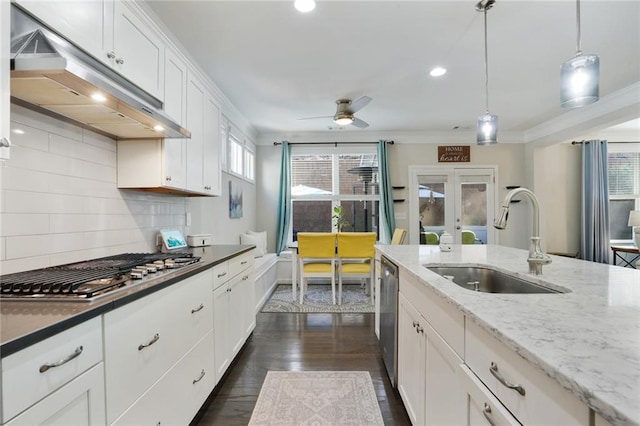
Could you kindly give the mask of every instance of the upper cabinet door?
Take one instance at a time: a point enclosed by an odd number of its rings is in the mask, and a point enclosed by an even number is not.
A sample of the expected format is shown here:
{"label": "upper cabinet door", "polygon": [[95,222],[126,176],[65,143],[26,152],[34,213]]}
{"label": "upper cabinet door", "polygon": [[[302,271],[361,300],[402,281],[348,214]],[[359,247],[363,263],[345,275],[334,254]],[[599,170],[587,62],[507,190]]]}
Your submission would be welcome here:
{"label": "upper cabinet door", "polygon": [[161,38],[153,29],[146,25],[140,17],[123,2],[116,1],[114,11],[113,42],[113,65],[116,70],[146,91],[160,100],[164,100],[164,64],[165,47]]}
{"label": "upper cabinet door", "polygon": [[205,90],[203,85],[193,72],[188,74],[187,89],[186,127],[191,133],[191,138],[187,143],[187,186],[188,190],[198,193],[204,192],[203,177],[203,165],[204,121]]}
{"label": "upper cabinet door", "polygon": [[9,89],[10,85],[9,71],[10,67],[9,63],[10,49],[10,2],[0,1],[0,159],[8,159],[10,156],[9,147],[5,147],[10,143],[10,93]]}
{"label": "upper cabinet door", "polygon": [[34,15],[48,26],[68,39],[91,55],[103,62],[111,63],[107,55],[113,48],[113,18],[114,4],[113,0],[80,1],[66,1],[18,0],[17,3]]}
{"label": "upper cabinet door", "polygon": [[208,96],[205,103],[204,141],[203,146],[203,180],[205,192],[210,195],[221,195],[221,169],[220,165],[221,155],[221,151],[220,130],[219,132],[221,111],[216,101],[210,96]]}

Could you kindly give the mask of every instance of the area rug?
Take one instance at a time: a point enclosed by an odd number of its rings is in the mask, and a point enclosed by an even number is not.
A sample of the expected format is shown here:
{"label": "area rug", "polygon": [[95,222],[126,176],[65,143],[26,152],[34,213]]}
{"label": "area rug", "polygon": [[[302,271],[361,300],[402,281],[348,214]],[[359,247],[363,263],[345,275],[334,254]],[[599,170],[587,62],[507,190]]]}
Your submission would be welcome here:
{"label": "area rug", "polygon": [[299,372],[269,371],[263,384],[249,424],[251,426],[274,425],[361,425],[371,426],[384,424],[371,378],[369,372],[357,371],[315,371]]}
{"label": "area rug", "polygon": [[[292,300],[292,296],[291,285],[279,284],[269,299],[262,308],[261,312],[320,313],[372,313],[375,311],[368,295],[366,295],[364,289],[357,284],[343,285],[343,299],[341,305],[333,305],[332,300],[331,288],[330,284],[310,284],[305,294],[304,303],[300,305],[299,300]],[[338,290],[336,285],[336,297],[338,297]]]}

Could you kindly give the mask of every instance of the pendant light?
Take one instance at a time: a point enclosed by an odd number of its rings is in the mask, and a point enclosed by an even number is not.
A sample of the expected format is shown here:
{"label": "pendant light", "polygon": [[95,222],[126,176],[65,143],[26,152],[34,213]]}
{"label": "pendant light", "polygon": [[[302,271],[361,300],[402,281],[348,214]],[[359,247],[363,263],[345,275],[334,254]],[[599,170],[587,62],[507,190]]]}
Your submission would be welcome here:
{"label": "pendant light", "polygon": [[584,106],[596,102],[599,98],[599,57],[594,54],[583,54],[581,50],[580,2],[580,0],[576,0],[577,42],[577,48],[576,55],[572,58],[564,62],[561,67],[561,90],[560,94],[561,102],[561,106],[565,108],[575,108]]}
{"label": "pendant light", "polygon": [[486,113],[478,117],[477,126],[477,145],[489,145],[497,143],[498,121],[498,116],[490,113],[489,110],[489,88],[488,58],[487,35],[487,11],[493,7],[495,0],[482,0],[476,4],[476,11],[484,13],[484,38],[485,60],[485,83]]}

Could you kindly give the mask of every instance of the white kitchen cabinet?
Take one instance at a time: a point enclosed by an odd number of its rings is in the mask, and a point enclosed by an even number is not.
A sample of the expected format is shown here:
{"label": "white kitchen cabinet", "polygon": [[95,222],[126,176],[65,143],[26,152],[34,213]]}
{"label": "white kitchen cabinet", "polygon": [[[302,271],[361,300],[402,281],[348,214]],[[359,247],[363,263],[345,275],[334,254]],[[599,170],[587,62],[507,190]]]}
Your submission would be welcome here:
{"label": "white kitchen cabinet", "polygon": [[[213,303],[210,288],[212,280],[212,270],[207,270],[157,292],[110,312],[104,314],[105,365],[107,413],[108,424],[114,421],[121,415],[203,337],[213,328]],[[213,370],[213,359],[209,368]]]}
{"label": "white kitchen cabinet", "polygon": [[[181,193],[186,190],[186,172],[187,168],[186,147],[188,140],[177,138],[167,139],[133,140],[121,140],[117,142],[118,146],[117,156],[118,160],[117,175],[118,188],[142,188],[152,190]],[[178,54],[167,48],[165,60],[165,113],[180,125],[184,125],[186,121],[186,96],[187,66]]]}
{"label": "white kitchen cabinet", "polygon": [[467,321],[465,332],[465,363],[499,401],[523,424],[550,425],[589,425],[589,409],[573,395],[561,387],[547,376],[497,340],[475,323]]}
{"label": "white kitchen cabinet", "polygon": [[195,73],[189,71],[187,79],[187,96],[186,107],[187,113],[186,126],[192,133],[191,139],[186,143],[187,161],[187,189],[192,192],[207,195],[221,195],[220,140],[219,128],[220,118],[220,109],[214,97],[206,90],[205,86]]}
{"label": "white kitchen cabinet", "polygon": [[161,36],[145,21],[145,17],[137,7],[121,0],[77,1],[52,2],[39,0],[18,0],[19,4],[47,25],[99,60],[112,68],[160,101],[164,99],[164,42]]}
{"label": "white kitchen cabinet", "polygon": [[205,101],[205,115],[203,150],[203,186],[209,195],[222,195],[221,156],[221,147],[220,130],[221,110],[217,101],[209,94]]}
{"label": "white kitchen cabinet", "polygon": [[[94,318],[3,358],[1,366],[2,372],[2,423],[6,422],[38,402],[49,397],[72,382],[94,366],[102,363],[103,357],[102,330],[100,318]],[[86,392],[102,392],[104,382],[101,374],[99,380],[90,380],[58,394],[53,400],[64,401],[71,405],[73,400],[65,400],[75,395],[82,400],[91,400],[95,395],[87,395]],[[53,407],[45,403],[23,419],[46,418],[55,414],[63,406]],[[99,419],[104,418],[104,402],[93,411],[93,407],[85,407],[84,416]],[[82,410],[82,406],[69,407],[69,414]]]}
{"label": "white kitchen cabinet", "polygon": [[219,381],[235,356],[240,350],[248,337],[255,327],[255,311],[253,307],[255,279],[253,252],[249,252],[216,266],[213,270],[214,326],[216,376],[216,381]]}
{"label": "white kitchen cabinet", "polygon": [[422,317],[408,301],[400,293],[398,305],[398,389],[412,424],[417,425],[425,424],[424,418],[425,404],[425,371],[426,363],[425,338],[419,334],[420,321],[424,321]]}
{"label": "white kitchen cabinet", "polygon": [[0,160],[9,158],[10,154],[10,149],[9,147],[10,141],[10,67],[10,2],[2,1],[0,3]]}
{"label": "white kitchen cabinet", "polygon": [[416,309],[401,293],[399,299],[398,340],[399,347],[398,360],[398,388],[408,414],[413,424],[460,425],[464,420],[464,393],[457,378],[459,365],[464,362],[448,345],[430,325],[423,314]]}
{"label": "white kitchen cabinet", "polygon": [[164,97],[164,43],[160,35],[144,22],[141,13],[130,8],[128,2],[114,1],[113,50],[107,53],[107,57],[112,60],[114,68],[127,78],[158,99],[162,101]]}
{"label": "white kitchen cabinet", "polygon": [[464,421],[458,424],[469,426],[476,426],[480,425],[491,426],[500,426],[504,425],[513,426],[520,426],[520,424],[483,384],[466,365],[460,364],[459,368],[460,372],[460,378],[464,391],[465,404],[466,406],[463,412],[465,416]]}
{"label": "white kitchen cabinet", "polygon": [[111,425],[188,425],[208,397],[215,384],[215,377],[211,361],[213,357],[213,331],[211,330],[182,358]]}
{"label": "white kitchen cabinet", "polygon": [[[43,425],[61,426],[76,425],[105,425],[104,373],[103,363],[101,362],[80,375],[7,423],[6,426],[22,426]],[[15,388],[5,389],[5,392],[13,392]]]}

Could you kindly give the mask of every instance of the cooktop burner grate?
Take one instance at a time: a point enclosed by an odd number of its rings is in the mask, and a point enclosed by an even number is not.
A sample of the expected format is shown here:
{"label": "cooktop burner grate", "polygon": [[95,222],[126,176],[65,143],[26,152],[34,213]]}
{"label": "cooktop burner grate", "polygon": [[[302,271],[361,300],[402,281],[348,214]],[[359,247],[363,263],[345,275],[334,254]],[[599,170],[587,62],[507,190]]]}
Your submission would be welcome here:
{"label": "cooktop burner grate", "polygon": [[127,253],[69,264],[10,274],[0,276],[1,297],[12,298],[29,297],[34,299],[40,297],[71,297],[88,299],[125,285],[130,278],[129,271],[141,265],[152,264],[158,261],[172,261],[177,263],[181,266],[197,262],[200,258],[188,253]]}

